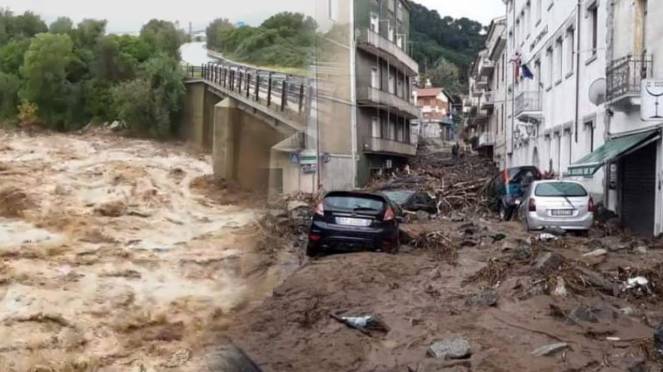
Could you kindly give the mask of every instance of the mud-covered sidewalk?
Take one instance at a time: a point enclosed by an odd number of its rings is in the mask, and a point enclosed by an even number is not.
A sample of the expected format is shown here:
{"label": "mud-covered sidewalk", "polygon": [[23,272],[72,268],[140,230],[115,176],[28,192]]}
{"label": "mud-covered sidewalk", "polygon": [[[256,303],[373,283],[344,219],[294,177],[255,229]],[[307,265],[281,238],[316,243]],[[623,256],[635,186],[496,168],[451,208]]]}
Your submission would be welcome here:
{"label": "mud-covered sidewalk", "polygon": [[192,154],[179,144],[161,144],[106,135],[25,134],[0,132],[0,371],[160,371],[165,369],[201,371],[205,355],[200,351],[213,327],[222,327],[229,314],[262,298],[280,279],[280,272],[268,269],[256,247],[260,237],[254,225],[258,212],[231,190],[227,192],[212,183],[210,163],[208,156]]}

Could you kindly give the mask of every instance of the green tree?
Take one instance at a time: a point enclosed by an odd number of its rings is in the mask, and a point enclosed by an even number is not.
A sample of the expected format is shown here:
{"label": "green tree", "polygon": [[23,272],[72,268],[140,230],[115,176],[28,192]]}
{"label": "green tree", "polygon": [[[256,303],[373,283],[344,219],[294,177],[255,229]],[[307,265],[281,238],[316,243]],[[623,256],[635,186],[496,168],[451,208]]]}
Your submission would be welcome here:
{"label": "green tree", "polygon": [[21,39],[17,40],[10,40],[0,48],[0,71],[2,71],[13,74],[18,75],[20,67],[23,66],[24,56],[30,45],[30,39]]}
{"label": "green tree", "polygon": [[234,25],[227,19],[223,18],[217,18],[209,24],[206,30],[207,45],[210,48],[221,50],[222,46],[221,41],[224,36],[224,32],[234,29]]}
{"label": "green tree", "polygon": [[21,15],[15,16],[13,23],[14,33],[14,37],[20,36],[30,38],[40,33],[47,32],[48,28],[44,21],[37,15],[29,11],[27,11]]}
{"label": "green tree", "polygon": [[105,35],[106,31],[107,21],[105,20],[85,19],[79,23],[73,34],[74,41],[77,48],[86,49],[90,50],[94,49],[99,39]]}
{"label": "green tree", "polygon": [[185,90],[183,83],[183,74],[178,62],[167,55],[159,55],[152,58],[145,63],[137,79],[122,83],[112,89],[113,106],[118,118],[124,121],[135,134],[148,134],[162,138],[175,134],[177,130],[177,120]]}
{"label": "green tree", "polygon": [[67,17],[60,17],[50,24],[49,28],[49,32],[54,33],[67,34],[71,33],[74,27],[73,21]]}
{"label": "green tree", "polygon": [[24,83],[20,91],[20,97],[25,100],[37,104],[42,118],[49,127],[61,130],[65,129],[67,120],[69,84],[67,80],[67,67],[74,57],[73,50],[73,43],[68,35],[50,34],[43,33],[37,35],[32,41],[24,59],[24,63],[21,69],[21,74],[24,78]]}
{"label": "green tree", "polygon": [[0,72],[0,118],[8,118],[16,115],[18,103],[18,92],[20,85],[20,80],[18,76],[8,73]]}
{"label": "green tree", "polygon": [[146,42],[154,46],[157,50],[166,54],[171,57],[178,59],[180,58],[179,52],[179,48],[183,41],[180,33],[172,22],[153,19],[143,26],[140,33],[140,37]]}
{"label": "green tree", "polygon": [[451,94],[463,94],[463,85],[460,79],[460,72],[457,66],[449,62],[446,59],[442,58],[436,63],[435,67],[427,71],[422,77],[425,79],[430,79],[433,86],[439,87],[443,87]]}

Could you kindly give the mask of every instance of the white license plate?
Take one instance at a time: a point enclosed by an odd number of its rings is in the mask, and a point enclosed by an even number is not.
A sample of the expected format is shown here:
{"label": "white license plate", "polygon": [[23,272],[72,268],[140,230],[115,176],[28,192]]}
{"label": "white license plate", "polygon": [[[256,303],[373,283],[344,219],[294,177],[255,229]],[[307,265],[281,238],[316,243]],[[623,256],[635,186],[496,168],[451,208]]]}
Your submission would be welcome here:
{"label": "white license plate", "polygon": [[567,209],[559,209],[555,210],[551,210],[551,215],[554,216],[572,216],[574,211],[575,210]]}
{"label": "white license plate", "polygon": [[336,223],[340,225],[355,226],[366,227],[370,226],[371,222],[371,220],[367,219],[353,218],[343,217],[337,217],[336,219]]}

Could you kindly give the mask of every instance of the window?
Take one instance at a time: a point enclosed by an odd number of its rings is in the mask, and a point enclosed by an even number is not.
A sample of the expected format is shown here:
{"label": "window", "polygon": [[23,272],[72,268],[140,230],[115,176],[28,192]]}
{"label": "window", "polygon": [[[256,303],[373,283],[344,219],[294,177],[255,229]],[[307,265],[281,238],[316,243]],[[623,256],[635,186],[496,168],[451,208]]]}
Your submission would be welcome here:
{"label": "window", "polygon": [[549,88],[552,86],[553,78],[553,52],[552,48],[549,48],[546,52],[546,74],[545,79],[546,87]]}
{"label": "window", "polygon": [[371,67],[371,86],[372,88],[379,89],[380,87],[379,75],[377,67],[373,67],[372,69]]}
{"label": "window", "polygon": [[526,24],[526,31],[528,38],[530,35],[532,27],[531,20],[531,4],[529,1],[526,6],[525,14]]}
{"label": "window", "polygon": [[403,34],[398,34],[397,37],[396,42],[397,46],[401,49],[403,49],[404,42],[403,41]]}
{"label": "window", "polygon": [[390,70],[389,72],[388,81],[388,92],[392,94],[395,94],[395,79],[393,74]]}
{"label": "window", "polygon": [[389,120],[389,124],[388,128],[389,130],[388,135],[388,139],[393,140],[397,139],[396,138],[396,122],[392,120]]}
{"label": "window", "polygon": [[598,44],[598,7],[597,3],[593,4],[588,10],[589,14],[588,14],[590,29],[591,42],[591,46],[592,54],[596,56]]}
{"label": "window", "polygon": [[373,117],[372,120],[372,137],[375,138],[381,138],[381,129],[379,121],[377,117]]}
{"label": "window", "polygon": [[397,81],[397,96],[401,98],[403,98],[404,94],[403,89],[403,79],[398,78]]}
{"label": "window", "polygon": [[339,7],[338,0],[328,0],[328,5],[329,19],[335,22],[338,18],[338,9]]}
{"label": "window", "polygon": [[536,8],[537,16],[537,24],[542,20],[542,16],[543,0],[536,0],[537,2]]}
{"label": "window", "polygon": [[392,24],[390,22],[388,25],[388,37],[389,41],[393,42],[396,40],[394,39],[395,33],[394,28]]}
{"label": "window", "polygon": [[563,42],[562,38],[558,38],[555,43],[555,82],[557,83],[562,80],[562,75],[563,53]]}
{"label": "window", "polygon": [[388,9],[392,12],[394,12],[395,8],[395,2],[397,2],[400,0],[387,0],[388,5]]}
{"label": "window", "polygon": [[496,114],[497,121],[495,131],[496,134],[499,134],[499,130],[501,125],[500,123],[501,117],[500,113],[500,109],[498,107],[497,112],[497,116]]}
{"label": "window", "polygon": [[565,55],[566,59],[565,63],[566,69],[566,75],[569,76],[573,73],[574,65],[574,36],[575,36],[573,27],[567,30],[565,40],[565,49],[566,51]]}
{"label": "window", "polygon": [[536,60],[534,66],[534,70],[536,86],[535,89],[537,91],[541,90],[542,86],[541,68],[541,64],[540,60]]}
{"label": "window", "polygon": [[370,30],[376,33],[378,32],[379,26],[379,18],[377,13],[373,13],[373,11],[370,16]]}
{"label": "window", "polygon": [[502,82],[506,81],[505,80],[506,70],[506,54],[503,54],[502,57],[502,61],[501,78]]}
{"label": "window", "polygon": [[542,183],[538,185],[535,190],[535,196],[542,197],[584,197],[588,195],[584,187],[579,184],[572,182],[566,182],[560,181],[558,182],[552,182]]}
{"label": "window", "polygon": [[585,129],[586,135],[585,133],[586,141],[586,146],[589,150],[589,152],[593,152],[594,150],[594,124],[593,120],[585,122]]}

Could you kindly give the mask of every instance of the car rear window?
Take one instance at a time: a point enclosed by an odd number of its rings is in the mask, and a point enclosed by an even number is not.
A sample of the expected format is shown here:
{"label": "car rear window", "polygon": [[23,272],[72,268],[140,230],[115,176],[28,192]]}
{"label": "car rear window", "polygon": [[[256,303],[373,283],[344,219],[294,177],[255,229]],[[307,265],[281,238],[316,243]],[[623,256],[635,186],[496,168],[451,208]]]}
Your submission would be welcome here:
{"label": "car rear window", "polygon": [[552,182],[548,183],[543,183],[536,186],[535,192],[535,196],[546,197],[582,197],[587,196],[587,191],[580,185],[575,183],[565,182]]}
{"label": "car rear window", "polygon": [[364,210],[381,211],[384,207],[384,202],[375,198],[355,196],[329,196],[325,198],[325,206],[331,209],[354,210]]}
{"label": "car rear window", "polygon": [[414,191],[389,191],[383,193],[392,201],[400,205],[404,204],[414,193]]}

